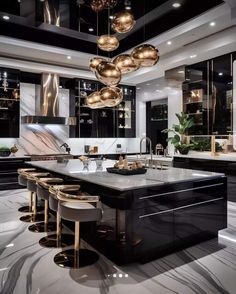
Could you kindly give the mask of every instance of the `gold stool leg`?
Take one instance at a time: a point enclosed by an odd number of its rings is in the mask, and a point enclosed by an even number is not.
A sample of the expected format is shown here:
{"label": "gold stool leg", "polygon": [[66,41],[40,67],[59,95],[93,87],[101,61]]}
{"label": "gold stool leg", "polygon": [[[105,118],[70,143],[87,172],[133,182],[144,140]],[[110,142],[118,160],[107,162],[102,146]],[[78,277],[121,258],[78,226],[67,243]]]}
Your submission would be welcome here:
{"label": "gold stool leg", "polygon": [[[24,222],[36,222],[43,221],[44,219],[44,215],[42,214],[37,214],[38,209],[37,208],[37,197],[36,192],[30,192],[31,196],[29,197],[31,198],[30,202],[32,209],[33,214],[27,215],[21,217],[20,220]],[[32,199],[33,197],[33,201]]]}
{"label": "gold stool leg", "polygon": [[37,195],[35,191],[33,194],[33,213],[35,217],[37,214]]}
{"label": "gold stool leg", "polygon": [[[39,223],[34,224],[29,227],[29,231],[36,233],[51,232],[55,232],[56,230],[56,223],[54,222],[49,222],[49,210],[48,201],[46,198],[44,201],[44,215],[41,215],[44,217],[44,221]],[[37,210],[37,197],[36,193],[34,193],[33,198],[34,215],[33,216],[37,218],[38,217]]]}
{"label": "gold stool leg", "polygon": [[49,211],[48,200],[45,200],[44,204],[45,206],[44,216],[44,220],[46,227],[48,225],[49,217]]}
{"label": "gold stool leg", "polygon": [[74,244],[74,236],[70,234],[63,234],[62,231],[62,227],[61,218],[58,212],[57,211],[56,220],[56,234],[51,234],[47,236],[42,238],[39,240],[39,244],[43,247],[50,248],[57,248],[69,246]]}
{"label": "gold stool leg", "polygon": [[99,258],[98,254],[96,252],[86,249],[80,249],[80,222],[76,220],[75,225],[74,248],[75,249],[71,249],[63,251],[57,254],[54,258],[54,262],[59,266],[63,268],[72,268],[76,269],[91,265],[95,263]]}
{"label": "gold stool leg", "polygon": [[29,192],[29,205],[27,206],[21,207],[17,210],[20,212],[25,213],[31,213],[33,212],[32,207],[32,192]]}
{"label": "gold stool leg", "polygon": [[80,224],[79,222],[75,222],[75,236],[74,251],[75,251],[74,254],[74,267],[77,268],[79,267],[79,256],[80,240]]}

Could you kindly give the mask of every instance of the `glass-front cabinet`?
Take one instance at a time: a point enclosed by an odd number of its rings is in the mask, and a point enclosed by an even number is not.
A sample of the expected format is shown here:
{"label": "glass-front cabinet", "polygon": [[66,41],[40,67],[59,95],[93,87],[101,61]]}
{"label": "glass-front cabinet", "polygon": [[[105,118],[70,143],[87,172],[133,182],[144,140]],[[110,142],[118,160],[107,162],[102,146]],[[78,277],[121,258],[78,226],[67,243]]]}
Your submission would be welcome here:
{"label": "glass-front cabinet", "polygon": [[194,118],[195,124],[190,134],[197,135],[210,135],[212,134],[227,135],[233,131],[233,98],[232,71],[233,61],[235,58],[235,54],[227,54],[213,59],[187,66],[185,69],[185,80],[183,83],[183,111]]}
{"label": "glass-front cabinet", "polygon": [[123,101],[118,106],[110,108],[106,107],[99,109],[90,109],[86,104],[86,97],[95,91],[99,90],[105,86],[96,81],[81,79],[74,79],[70,84],[70,110],[72,117],[74,114],[77,118],[77,126],[70,126],[70,137],[91,138],[103,138],[126,137],[135,137],[135,87],[121,85],[120,87],[123,93]]}
{"label": "glass-front cabinet", "polygon": [[1,128],[0,137],[3,138],[19,138],[19,127],[20,105],[20,71],[15,70],[6,68],[0,68],[0,130]]}

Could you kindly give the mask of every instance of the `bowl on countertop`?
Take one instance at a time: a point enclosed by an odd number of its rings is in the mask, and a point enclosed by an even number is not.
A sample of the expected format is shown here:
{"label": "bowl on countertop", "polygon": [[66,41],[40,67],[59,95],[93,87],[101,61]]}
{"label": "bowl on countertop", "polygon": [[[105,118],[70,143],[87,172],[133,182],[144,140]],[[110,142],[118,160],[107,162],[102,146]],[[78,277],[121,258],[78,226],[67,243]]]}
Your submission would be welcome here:
{"label": "bowl on countertop", "polygon": [[4,149],[5,150],[0,150],[0,157],[6,157],[10,156],[11,152],[10,150]]}

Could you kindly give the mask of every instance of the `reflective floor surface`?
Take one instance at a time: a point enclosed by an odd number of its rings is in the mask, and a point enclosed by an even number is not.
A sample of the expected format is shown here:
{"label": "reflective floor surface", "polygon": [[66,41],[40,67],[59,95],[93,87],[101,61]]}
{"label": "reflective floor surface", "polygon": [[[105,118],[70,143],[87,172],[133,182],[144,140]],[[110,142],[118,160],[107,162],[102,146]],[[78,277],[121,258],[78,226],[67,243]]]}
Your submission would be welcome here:
{"label": "reflective floor surface", "polygon": [[[72,294],[76,293],[86,294],[95,293],[106,294],[110,293],[119,294],[131,293],[140,294],[156,293],[161,294],[177,293],[182,294],[229,293],[236,294],[236,203],[228,202],[228,229],[220,232],[219,240],[214,239],[146,264],[138,263],[120,267],[115,265],[100,254],[100,258],[94,265],[75,270],[63,269],[53,263],[54,256],[62,249],[49,249],[41,247],[38,242],[46,233],[33,233],[27,230],[29,225],[18,220],[22,213],[18,212],[18,208],[27,204],[27,190],[11,190],[9,191],[0,191],[0,294]],[[90,247],[82,241],[82,248]]]}

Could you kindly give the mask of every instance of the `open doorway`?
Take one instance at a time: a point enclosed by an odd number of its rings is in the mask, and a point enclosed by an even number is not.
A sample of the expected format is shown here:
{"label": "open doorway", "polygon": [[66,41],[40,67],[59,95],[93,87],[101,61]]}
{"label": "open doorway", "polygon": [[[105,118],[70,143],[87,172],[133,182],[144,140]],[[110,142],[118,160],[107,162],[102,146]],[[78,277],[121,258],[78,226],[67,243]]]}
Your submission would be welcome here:
{"label": "open doorway", "polygon": [[[152,101],[146,103],[146,133],[148,137],[152,140],[153,146],[153,151],[156,155],[157,149],[159,149],[159,154],[163,154],[164,149],[167,147],[167,136],[169,136],[165,133],[162,133],[162,130],[166,129],[168,126],[168,98]],[[159,147],[162,145],[163,149]],[[159,146],[156,144],[160,144]]]}

